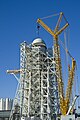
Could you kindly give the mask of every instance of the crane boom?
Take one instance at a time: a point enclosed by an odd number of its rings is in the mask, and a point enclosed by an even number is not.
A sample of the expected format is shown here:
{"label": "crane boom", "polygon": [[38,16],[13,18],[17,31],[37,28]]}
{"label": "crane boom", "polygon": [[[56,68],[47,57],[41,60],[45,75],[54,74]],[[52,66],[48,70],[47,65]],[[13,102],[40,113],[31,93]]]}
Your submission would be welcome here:
{"label": "crane boom", "polygon": [[48,32],[53,36],[55,37],[55,35],[53,31],[40,19],[38,19],[37,22],[38,23]]}
{"label": "crane boom", "polygon": [[49,33],[53,36],[54,40],[54,54],[56,66],[56,73],[58,85],[58,88],[60,100],[60,108],[62,115],[66,115],[67,112],[69,108],[70,97],[71,95],[72,88],[74,76],[75,68],[76,63],[74,59],[72,59],[72,67],[69,71],[69,77],[68,84],[67,88],[66,97],[64,97],[64,92],[63,88],[64,90],[62,75],[62,68],[60,54],[60,47],[58,41],[58,36],[70,25],[67,23],[60,29],[59,30],[61,20],[62,18],[63,13],[60,13],[60,18],[59,16],[58,22],[56,26],[54,31],[53,31],[40,19],[37,20],[38,23]]}
{"label": "crane boom", "polygon": [[67,111],[65,112],[67,112],[69,107],[70,99],[69,99],[71,95],[73,82],[75,73],[76,62],[73,57],[72,62],[72,67],[69,72],[68,84],[66,92],[66,99],[65,97],[67,106]]}
{"label": "crane boom", "polygon": [[62,33],[64,29],[66,29],[69,25],[69,23],[65,23],[67,24],[57,32],[56,31],[56,36]]}
{"label": "crane boom", "polygon": [[55,32],[51,30],[40,18],[36,21],[44,28],[44,29],[52,35],[55,39],[56,41],[56,37],[63,32],[63,30],[67,28],[69,25],[69,23],[66,23],[66,25],[58,31],[55,33],[53,33]]}
{"label": "crane boom", "polygon": [[7,70],[6,72],[10,74],[15,73],[13,74],[17,74],[21,72],[23,70],[20,69],[18,70]]}
{"label": "crane boom", "polygon": [[[62,113],[63,107],[61,106],[64,106],[64,93],[63,86],[62,73],[61,61],[60,54],[60,48],[58,42],[58,40],[55,40],[54,43],[54,55],[56,66],[56,73],[58,85],[58,89],[60,101],[60,109]],[[57,37],[56,39],[58,39]]]}

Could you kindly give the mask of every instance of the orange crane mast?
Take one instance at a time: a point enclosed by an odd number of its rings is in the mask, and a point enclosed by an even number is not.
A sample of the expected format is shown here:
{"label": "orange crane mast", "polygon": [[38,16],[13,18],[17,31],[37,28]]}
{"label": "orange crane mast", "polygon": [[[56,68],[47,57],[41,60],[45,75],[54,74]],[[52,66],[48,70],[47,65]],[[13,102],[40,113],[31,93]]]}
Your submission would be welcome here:
{"label": "orange crane mast", "polygon": [[[60,29],[60,25],[62,18],[63,17],[64,17],[63,13],[61,11],[60,16],[58,20],[57,24],[54,31],[49,28],[41,19],[38,19],[37,22],[38,23],[49,33],[53,36],[54,40],[54,55],[56,67],[56,73],[58,85],[58,89],[60,101],[60,110],[62,115],[66,115],[69,108],[70,98],[72,90],[72,88],[74,77],[76,62],[73,57],[72,60],[72,69],[71,67],[69,71],[68,84],[66,94],[66,98],[64,95],[64,88],[62,76],[62,67],[61,62],[60,51],[60,47],[58,41],[58,37],[69,25],[67,21],[66,20],[66,24]],[[66,52],[68,53],[67,49]]]}

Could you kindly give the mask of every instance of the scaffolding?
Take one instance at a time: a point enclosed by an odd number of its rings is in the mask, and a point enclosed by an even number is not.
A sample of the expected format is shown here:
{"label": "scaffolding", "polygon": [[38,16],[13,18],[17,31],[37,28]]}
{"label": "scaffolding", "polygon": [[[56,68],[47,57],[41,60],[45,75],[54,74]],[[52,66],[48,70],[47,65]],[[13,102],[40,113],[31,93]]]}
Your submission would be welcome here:
{"label": "scaffolding", "polygon": [[[21,43],[20,48],[20,71],[21,69],[20,76],[20,80],[17,90],[15,98],[17,99],[18,103],[18,104],[20,107],[20,116],[23,117],[35,117],[40,119],[41,120],[53,120],[54,116],[54,115],[59,113],[59,105],[58,88],[56,76],[55,69],[55,63],[53,54],[54,54],[52,49],[47,49],[46,45],[42,39],[40,38],[38,38],[34,40],[31,45],[27,45],[26,42]],[[13,107],[14,109],[14,106],[17,102],[15,103],[15,99],[14,102]]]}

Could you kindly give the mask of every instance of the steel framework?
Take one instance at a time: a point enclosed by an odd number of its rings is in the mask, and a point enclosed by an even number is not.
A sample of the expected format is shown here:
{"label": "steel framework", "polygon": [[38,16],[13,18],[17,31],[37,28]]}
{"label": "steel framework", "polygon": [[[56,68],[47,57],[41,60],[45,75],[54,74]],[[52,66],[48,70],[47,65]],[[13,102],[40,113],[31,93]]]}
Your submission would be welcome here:
{"label": "steel framework", "polygon": [[33,117],[33,116],[38,118],[42,120],[53,120],[53,117],[54,115],[59,113],[59,101],[58,92],[58,88],[55,71],[55,63],[53,54],[53,50],[48,50],[44,42],[40,38],[36,38],[31,45],[27,45],[26,42],[21,43],[20,48],[20,77],[19,84],[17,89],[15,99],[16,97],[17,102],[16,103],[14,98],[13,110],[14,112],[14,105],[18,104],[20,107],[20,116],[23,117]]}

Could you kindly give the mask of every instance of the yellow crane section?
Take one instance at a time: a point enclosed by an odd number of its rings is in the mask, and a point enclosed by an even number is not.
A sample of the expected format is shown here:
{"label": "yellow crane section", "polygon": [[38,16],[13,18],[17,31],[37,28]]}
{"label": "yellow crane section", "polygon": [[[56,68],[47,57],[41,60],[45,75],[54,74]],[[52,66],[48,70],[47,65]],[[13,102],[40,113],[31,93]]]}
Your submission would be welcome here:
{"label": "yellow crane section", "polygon": [[54,54],[56,66],[56,71],[58,86],[58,88],[60,100],[60,110],[62,114],[62,115],[66,115],[67,112],[69,107],[70,99],[72,88],[73,81],[74,77],[75,67],[76,64],[74,59],[72,59],[72,67],[69,71],[69,77],[67,90],[66,95],[66,97],[64,97],[64,90],[62,76],[62,68],[60,54],[60,47],[58,41],[58,37],[69,25],[66,21],[66,23],[60,30],[59,27],[60,29],[60,24],[63,14],[61,11],[60,16],[58,20],[57,24],[54,31],[53,31],[40,19],[37,20],[38,23],[48,32],[53,36],[54,40]]}
{"label": "yellow crane section", "polygon": [[66,113],[68,111],[70,100],[70,94],[71,96],[73,82],[75,73],[76,62],[73,57],[72,62],[72,67],[69,71],[68,84],[66,92],[66,98],[65,98],[66,100],[66,104],[67,108],[65,109],[67,109]]}
{"label": "yellow crane section", "polygon": [[[37,22],[38,23],[48,32],[53,36],[56,41],[58,36],[58,35],[62,33],[61,32],[69,26],[69,22],[68,24],[67,22],[65,26],[62,26],[64,27],[59,30],[58,31],[59,28],[59,23],[56,27],[54,31],[53,31],[40,19],[38,19]],[[62,18],[63,13],[61,11],[59,21],[60,24],[60,22]]]}
{"label": "yellow crane section", "polygon": [[10,74],[14,74],[12,73],[17,74],[23,71],[20,69],[18,70],[7,70],[6,72]]}
{"label": "yellow crane section", "polygon": [[63,115],[66,115],[69,109],[70,98],[71,96],[72,91],[72,87],[74,79],[75,72],[76,62],[73,57],[72,59],[72,68],[69,69],[68,74],[69,72],[68,79],[68,83],[67,87],[66,94],[64,101],[61,105],[61,111]]}

